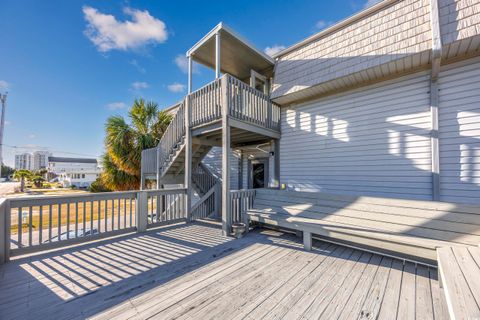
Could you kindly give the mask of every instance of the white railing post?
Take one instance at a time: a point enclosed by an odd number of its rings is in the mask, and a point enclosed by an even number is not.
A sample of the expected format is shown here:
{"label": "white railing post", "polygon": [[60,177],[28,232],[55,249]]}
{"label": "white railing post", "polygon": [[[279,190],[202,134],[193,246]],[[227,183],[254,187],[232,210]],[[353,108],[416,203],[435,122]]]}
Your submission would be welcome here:
{"label": "white railing post", "polygon": [[[10,218],[9,214],[10,212],[9,207],[9,203],[8,199],[0,199],[0,265],[5,263],[9,261],[10,253]],[[22,233],[22,230],[17,231]]]}
{"label": "white railing post", "polygon": [[148,216],[148,195],[146,191],[139,191],[141,192],[137,192],[136,205],[136,213],[135,217],[136,221],[136,228],[137,232],[143,232],[147,230]]}

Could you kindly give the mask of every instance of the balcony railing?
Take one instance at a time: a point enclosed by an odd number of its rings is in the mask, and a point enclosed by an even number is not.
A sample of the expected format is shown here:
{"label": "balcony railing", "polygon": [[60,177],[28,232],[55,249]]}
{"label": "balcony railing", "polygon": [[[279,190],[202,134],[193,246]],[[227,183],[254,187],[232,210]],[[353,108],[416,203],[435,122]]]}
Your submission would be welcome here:
{"label": "balcony railing", "polygon": [[221,119],[222,116],[223,104],[228,103],[229,116],[233,118],[244,122],[253,124],[276,131],[280,131],[280,110],[279,106],[272,102],[267,95],[230,75],[227,74],[187,96],[190,104],[191,116],[190,126],[194,127],[212,122]]}

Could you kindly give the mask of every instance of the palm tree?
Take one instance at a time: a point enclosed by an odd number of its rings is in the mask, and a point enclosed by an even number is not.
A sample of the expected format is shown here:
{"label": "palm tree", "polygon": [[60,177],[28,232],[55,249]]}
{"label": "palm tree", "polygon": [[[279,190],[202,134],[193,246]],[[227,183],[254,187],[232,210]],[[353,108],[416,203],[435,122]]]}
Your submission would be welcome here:
{"label": "palm tree", "polygon": [[30,178],[32,174],[31,173],[29,170],[22,169],[20,170],[15,171],[13,175],[14,179],[20,180],[20,191],[23,192],[24,192],[25,184],[25,179],[26,179]]}
{"label": "palm tree", "polygon": [[113,116],[108,119],[105,126],[106,130],[105,146],[106,152],[103,158],[103,165],[104,169],[100,179],[108,189],[117,190],[127,190],[138,189],[140,184],[141,152],[145,149],[155,147],[158,143],[163,135],[173,117],[164,111],[159,111],[157,103],[151,102],[146,102],[142,99],[136,99],[128,114],[129,121],[125,120],[122,116]]}
{"label": "palm tree", "polygon": [[40,188],[43,186],[43,182],[46,180],[40,175],[33,175],[28,179],[34,183],[35,187]]}

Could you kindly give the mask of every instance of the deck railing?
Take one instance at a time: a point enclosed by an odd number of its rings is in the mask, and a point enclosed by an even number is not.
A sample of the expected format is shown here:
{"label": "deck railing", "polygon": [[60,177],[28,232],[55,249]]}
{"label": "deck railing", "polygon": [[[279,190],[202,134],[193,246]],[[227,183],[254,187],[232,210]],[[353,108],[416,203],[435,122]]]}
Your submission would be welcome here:
{"label": "deck railing", "polygon": [[228,74],[224,74],[220,79],[217,79],[187,96],[190,102],[191,117],[190,126],[195,127],[213,122],[221,118],[223,104],[228,103],[229,116],[236,119],[276,131],[280,131],[280,108],[270,100],[268,96],[256,89]]}
{"label": "deck railing", "polygon": [[185,207],[185,201],[186,189],[173,189],[171,190],[150,190],[146,191],[148,198],[148,206],[147,223],[149,227],[170,222],[180,221],[187,218]]}
{"label": "deck railing", "polygon": [[255,197],[256,191],[253,189],[247,189],[249,190],[244,190],[230,191],[231,211],[232,223],[244,222],[245,216],[246,211],[252,208]]}
{"label": "deck railing", "polygon": [[65,246],[71,244],[133,231],[144,231],[148,228],[163,223],[169,223],[186,220],[185,199],[186,189],[175,189],[140,191],[115,192],[62,196],[38,196],[6,199],[0,199],[0,264],[12,256],[52,248]]}

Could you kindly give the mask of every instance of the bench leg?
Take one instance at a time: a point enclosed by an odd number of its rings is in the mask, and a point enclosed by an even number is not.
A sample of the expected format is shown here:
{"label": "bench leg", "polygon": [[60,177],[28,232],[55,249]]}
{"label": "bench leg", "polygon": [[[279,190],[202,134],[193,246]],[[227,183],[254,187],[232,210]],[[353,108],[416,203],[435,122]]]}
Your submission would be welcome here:
{"label": "bench leg", "polygon": [[312,237],[310,232],[304,231],[303,232],[303,239],[304,249],[308,251],[311,251],[312,247]]}

